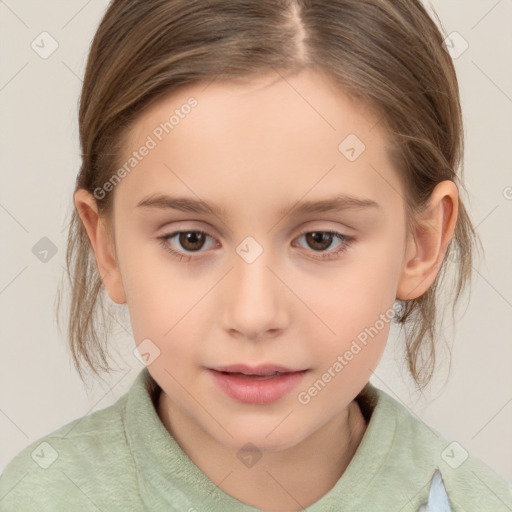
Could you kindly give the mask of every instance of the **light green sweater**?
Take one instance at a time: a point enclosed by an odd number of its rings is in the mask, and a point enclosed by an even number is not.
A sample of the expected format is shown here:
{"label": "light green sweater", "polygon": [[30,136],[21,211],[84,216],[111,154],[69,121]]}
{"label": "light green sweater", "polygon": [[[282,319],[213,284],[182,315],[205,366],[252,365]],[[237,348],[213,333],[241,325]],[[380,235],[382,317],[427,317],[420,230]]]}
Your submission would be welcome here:
{"label": "light green sweater", "polygon": [[[232,497],[218,488],[186,455],[161,423],[153,402],[159,389],[145,367],[137,377],[130,390],[112,406],[74,421],[32,444],[16,456],[0,477],[0,512],[53,511],[135,512],[139,511],[222,512],[259,510]],[[369,424],[362,441],[344,474],[332,489],[305,510],[309,512],[416,512],[427,503],[432,476],[439,468],[453,512],[512,512],[512,492],[510,486],[482,462],[466,454],[460,445],[448,441],[414,417],[399,403],[384,392],[368,384],[358,398],[363,414],[369,418]]]}

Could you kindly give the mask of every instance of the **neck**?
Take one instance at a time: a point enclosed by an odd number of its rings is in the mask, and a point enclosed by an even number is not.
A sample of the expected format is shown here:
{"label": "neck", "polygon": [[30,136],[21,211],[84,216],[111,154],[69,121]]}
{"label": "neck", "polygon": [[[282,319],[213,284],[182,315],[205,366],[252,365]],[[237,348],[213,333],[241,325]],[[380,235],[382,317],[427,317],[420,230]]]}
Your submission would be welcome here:
{"label": "neck", "polygon": [[355,453],[366,430],[367,424],[356,401],[352,401],[345,410],[307,438],[298,444],[284,450],[264,453],[264,464],[258,463],[246,469],[237,458],[237,450],[221,445],[190,418],[177,408],[162,390],[158,402],[158,413],[165,427],[188,456],[205,475],[226,493],[243,502],[264,510],[271,510],[275,512],[290,512],[303,509],[318,500],[332,488],[343,474]]}

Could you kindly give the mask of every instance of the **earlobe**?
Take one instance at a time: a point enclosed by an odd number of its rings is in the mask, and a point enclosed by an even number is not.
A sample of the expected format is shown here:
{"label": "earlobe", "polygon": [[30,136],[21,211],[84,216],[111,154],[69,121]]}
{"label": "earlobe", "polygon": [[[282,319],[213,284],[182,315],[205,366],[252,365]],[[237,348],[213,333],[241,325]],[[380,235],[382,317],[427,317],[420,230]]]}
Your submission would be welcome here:
{"label": "earlobe", "polygon": [[96,262],[97,268],[102,279],[104,285],[110,297],[115,303],[120,304],[126,303],[126,297],[121,277],[121,273],[119,267],[115,254],[114,245],[110,237],[105,220],[98,213],[96,201],[92,195],[86,189],[78,189],[74,195],[74,202],[82,222],[87,232]]}
{"label": "earlobe", "polygon": [[453,236],[455,230],[458,214],[458,189],[454,182],[447,180],[438,183],[431,195],[428,207],[419,217],[415,231],[408,239],[401,276],[398,286],[396,296],[400,300],[411,300],[417,298],[426,293],[435,280],[441,266],[447,247]]}

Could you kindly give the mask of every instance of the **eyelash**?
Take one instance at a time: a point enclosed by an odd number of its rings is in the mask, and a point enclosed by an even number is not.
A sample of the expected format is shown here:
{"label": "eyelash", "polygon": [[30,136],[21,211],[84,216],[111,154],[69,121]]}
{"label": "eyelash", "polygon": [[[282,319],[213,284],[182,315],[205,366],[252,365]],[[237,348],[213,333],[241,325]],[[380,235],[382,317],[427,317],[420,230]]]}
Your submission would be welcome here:
{"label": "eyelash", "polygon": [[[313,259],[318,260],[333,260],[337,259],[350,248],[351,244],[355,241],[354,237],[346,235],[333,231],[328,231],[315,230],[311,231],[306,231],[300,234],[298,238],[311,233],[327,233],[345,242],[336,250],[331,252],[317,252],[318,256],[308,256]],[[211,238],[209,234],[200,230],[181,230],[183,231],[178,231],[158,237],[161,247],[172,256],[180,261],[184,260],[188,262],[194,258],[194,256],[184,254],[171,248],[168,243],[169,239],[173,238],[177,235],[184,233],[197,233],[205,235]],[[199,252],[203,251],[194,251]]]}

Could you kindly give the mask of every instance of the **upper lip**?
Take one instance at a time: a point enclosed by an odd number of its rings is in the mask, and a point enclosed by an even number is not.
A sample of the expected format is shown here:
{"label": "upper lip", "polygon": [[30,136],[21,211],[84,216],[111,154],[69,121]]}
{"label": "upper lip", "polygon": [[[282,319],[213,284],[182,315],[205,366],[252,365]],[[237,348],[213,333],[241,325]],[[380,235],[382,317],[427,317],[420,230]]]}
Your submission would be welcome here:
{"label": "upper lip", "polygon": [[236,373],[241,373],[247,375],[270,375],[276,373],[291,373],[305,370],[295,370],[287,368],[283,366],[271,364],[264,364],[256,366],[251,366],[243,364],[236,364],[234,365],[222,366],[210,368],[211,369],[219,372]]}

